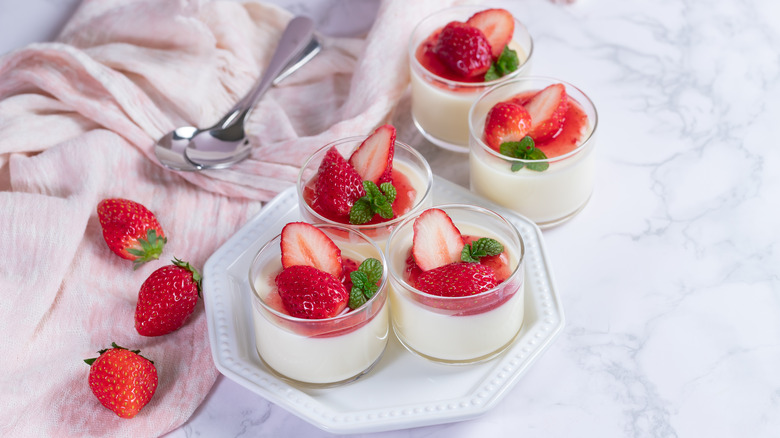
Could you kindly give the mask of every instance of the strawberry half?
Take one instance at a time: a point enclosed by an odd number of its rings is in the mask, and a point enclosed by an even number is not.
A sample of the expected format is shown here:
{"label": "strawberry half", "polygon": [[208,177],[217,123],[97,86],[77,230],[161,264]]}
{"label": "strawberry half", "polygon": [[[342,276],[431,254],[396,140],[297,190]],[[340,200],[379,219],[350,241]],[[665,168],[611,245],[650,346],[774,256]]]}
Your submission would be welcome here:
{"label": "strawberry half", "polygon": [[101,200],[97,207],[98,218],[102,228],[104,240],[111,251],[123,258],[134,262],[134,269],[146,262],[159,258],[167,241],[160,225],[154,214],[141,204],[127,199],[112,198]]}
{"label": "strawberry half", "polygon": [[500,56],[505,46],[511,41],[514,31],[514,19],[510,12],[504,9],[489,9],[476,13],[465,22],[467,24],[480,30],[485,36],[491,48],[492,57],[496,60]]}
{"label": "strawberry half", "polygon": [[558,83],[549,86],[543,89],[531,97],[524,105],[531,118],[531,125],[528,134],[533,138],[535,142],[540,142],[553,137],[558,133],[563,124],[568,107],[568,98],[563,84]]}
{"label": "strawberry half", "polygon": [[516,103],[508,101],[498,103],[491,108],[487,115],[484,131],[484,140],[493,150],[500,151],[500,143],[519,141],[528,134],[531,127],[532,119],[528,111],[522,106]]}
{"label": "strawberry half", "polygon": [[457,297],[474,295],[492,289],[499,283],[490,267],[477,263],[456,262],[423,272],[417,279],[415,287],[424,292],[432,295],[450,297]]}
{"label": "strawberry half", "polygon": [[134,318],[136,331],[143,336],[158,336],[168,334],[182,327],[193,312],[201,290],[201,274],[188,263],[175,258],[171,265],[167,265],[154,271],[144,282],[139,291]]}
{"label": "strawberry half", "polygon": [[461,234],[448,215],[441,209],[432,208],[425,211],[416,219],[413,225],[413,234],[412,255],[417,265],[425,272],[460,260],[464,244]]}
{"label": "strawberry half", "polygon": [[276,276],[275,282],[284,307],[291,316],[309,319],[321,319],[336,316],[346,308],[349,298],[349,293],[344,285],[337,277],[310,266],[297,265],[286,268]]}
{"label": "strawberry half", "polygon": [[378,128],[362,142],[360,146],[353,152],[349,159],[349,163],[363,180],[371,181],[379,185],[384,182],[390,182],[392,178],[392,167],[396,134],[396,130],[394,126],[387,124]]}
{"label": "strawberry half", "polygon": [[342,264],[341,251],[331,239],[321,230],[306,222],[293,222],[287,224],[283,229],[281,235],[281,261],[284,268],[301,265],[313,267],[340,279],[342,273]]}
{"label": "strawberry half", "polygon": [[492,63],[492,50],[490,44],[485,36],[480,30],[465,23],[453,21],[447,24],[442,30],[434,48],[435,55],[455,73],[462,77],[470,78],[482,75],[487,72]]}
{"label": "strawberry half", "polygon": [[98,358],[84,360],[90,367],[88,382],[90,388],[102,405],[116,413],[120,418],[132,418],[150,401],[156,390],[158,382],[158,377],[156,369],[151,361],[138,354],[138,350],[131,351],[112,343],[113,348],[101,350]]}
{"label": "strawberry half", "polygon": [[324,212],[340,216],[347,216],[355,201],[365,195],[361,177],[355,170],[333,146],[326,154],[318,169],[318,175],[315,184],[315,199],[313,207]]}

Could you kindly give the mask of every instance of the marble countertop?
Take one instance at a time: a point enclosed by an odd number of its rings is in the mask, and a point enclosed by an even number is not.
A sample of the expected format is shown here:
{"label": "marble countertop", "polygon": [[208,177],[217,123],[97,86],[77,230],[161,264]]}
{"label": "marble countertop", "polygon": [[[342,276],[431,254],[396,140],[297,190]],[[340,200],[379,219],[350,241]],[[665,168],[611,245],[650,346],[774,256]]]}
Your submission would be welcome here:
{"label": "marble countertop", "polygon": [[[540,0],[490,2],[510,10],[529,27],[536,43],[534,73],[563,79],[585,90],[596,103],[600,118],[596,188],[589,204],[576,218],[543,234],[566,318],[564,331],[495,408],[475,419],[456,423],[375,434],[388,437],[446,436],[599,437],[637,436],[646,437],[770,437],[780,432],[780,153],[777,131],[780,116],[780,5],[775,0],[686,2],[672,1],[579,0],[571,6]],[[221,376],[206,400],[189,421],[167,438],[277,436],[322,437],[331,435]],[[0,54],[30,42],[51,39],[77,4],[76,0],[11,0],[0,5]],[[354,1],[328,2],[278,1],[287,8],[319,17],[320,27],[347,34],[369,28],[377,2]],[[464,186],[468,184],[467,156],[442,150],[425,141],[406,118],[399,116],[399,138],[417,147],[429,159],[435,173]]]}

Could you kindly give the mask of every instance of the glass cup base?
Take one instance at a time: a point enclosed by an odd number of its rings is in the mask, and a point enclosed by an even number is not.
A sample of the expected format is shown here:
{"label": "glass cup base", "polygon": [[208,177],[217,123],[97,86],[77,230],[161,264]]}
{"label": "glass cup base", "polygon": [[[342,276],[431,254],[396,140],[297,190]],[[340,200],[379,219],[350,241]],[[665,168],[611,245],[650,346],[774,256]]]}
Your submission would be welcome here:
{"label": "glass cup base", "polygon": [[441,148],[454,152],[461,153],[469,153],[469,148],[468,144],[464,145],[456,144],[447,142],[443,140],[437,138],[423,129],[421,125],[413,115],[412,117],[413,123],[426,140]]}
{"label": "glass cup base", "polygon": [[536,223],[539,228],[543,230],[549,229],[555,227],[564,223],[570,220],[579,214],[586,206],[589,202],[592,195],[585,200],[585,202],[572,212],[560,218],[544,222],[538,222]]}
{"label": "glass cup base", "polygon": [[451,360],[439,358],[427,355],[420,352],[411,347],[403,338],[393,324],[393,332],[396,338],[399,342],[406,350],[415,355],[432,362],[446,365],[461,366],[477,364],[489,361],[498,356],[510,347],[514,343],[526,322],[523,322],[518,330],[512,338],[504,345],[492,352],[478,357],[460,360]]}
{"label": "glass cup base", "polygon": [[258,350],[256,350],[259,358],[267,370],[275,377],[287,383],[300,387],[311,389],[323,389],[343,386],[354,382],[371,371],[381,360],[386,350],[386,344],[385,347],[374,362],[365,369],[359,373],[346,379],[335,382],[328,382],[320,383],[300,381],[291,378],[277,371],[266,362]]}

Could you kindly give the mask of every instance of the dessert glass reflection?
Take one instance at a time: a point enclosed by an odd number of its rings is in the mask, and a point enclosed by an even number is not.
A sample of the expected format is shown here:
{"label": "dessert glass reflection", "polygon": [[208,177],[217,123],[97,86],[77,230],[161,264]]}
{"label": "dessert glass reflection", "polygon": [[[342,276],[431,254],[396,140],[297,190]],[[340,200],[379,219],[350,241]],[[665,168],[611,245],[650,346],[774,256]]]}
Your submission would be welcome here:
{"label": "dessert glass reflection", "polygon": [[473,6],[458,6],[437,12],[422,20],[412,32],[408,48],[411,73],[411,111],[414,123],[425,138],[440,147],[453,151],[467,153],[469,143],[468,114],[470,106],[488,88],[529,73],[531,66],[533,47],[533,41],[525,26],[514,18],[514,32],[508,46],[518,54],[519,66],[516,70],[500,78],[485,82],[472,82],[445,77],[441,72],[437,73],[435,68],[429,67],[424,55],[425,47],[446,24],[452,21],[465,21],[474,14],[485,10],[485,7]]}
{"label": "dessert glass reflection", "polygon": [[343,312],[334,317],[317,319],[308,319],[291,316],[285,309],[278,294],[274,279],[282,270],[280,242],[281,235],[277,236],[262,247],[254,258],[249,271],[249,281],[252,288],[252,314],[254,323],[256,348],[261,359],[274,374],[287,381],[309,387],[329,387],[352,382],[369,371],[380,359],[386,347],[389,334],[389,307],[386,303],[387,289],[387,270],[384,256],[380,248],[364,234],[342,226],[319,224],[314,226],[327,234],[340,250],[344,263],[359,265],[364,259],[373,258],[380,261],[383,268],[377,292],[363,305],[354,310]]}
{"label": "dessert glass reflection", "polygon": [[412,249],[416,216],[409,218],[394,230],[385,248],[390,276],[389,298],[393,331],[402,344],[411,352],[433,361],[448,364],[467,364],[489,360],[509,347],[520,331],[524,318],[524,245],[521,235],[513,225],[495,212],[477,206],[461,204],[450,204],[432,207],[446,212],[465,240],[479,236],[495,239],[503,245],[503,252],[489,263],[504,272],[496,286],[482,292],[465,296],[434,296],[415,287]]}
{"label": "dessert glass reflection", "polygon": [[394,218],[386,220],[377,217],[368,223],[357,225],[346,223],[335,217],[324,214],[313,207],[314,187],[320,166],[328,151],[334,147],[345,157],[349,157],[361,144],[367,138],[364,136],[354,136],[335,141],[324,146],[309,157],[299,173],[297,185],[299,207],[303,220],[308,222],[347,226],[365,234],[382,246],[394,228],[407,217],[426,208],[431,205],[433,175],[430,167],[424,157],[413,148],[399,141],[395,141],[392,166],[393,172],[393,181],[397,194],[393,207]]}
{"label": "dessert glass reflection", "polygon": [[[570,219],[582,210],[590,198],[594,186],[595,172],[594,153],[598,118],[595,106],[585,93],[569,83],[555,79],[542,77],[525,77],[501,84],[485,92],[473,105],[469,114],[470,146],[470,188],[475,193],[525,216],[536,223],[541,228],[548,228]],[[533,160],[509,157],[488,146],[485,135],[486,120],[491,109],[500,102],[521,101],[554,84],[563,84],[568,105],[561,128],[553,138],[536,143],[536,147],[547,155],[545,159]]]}

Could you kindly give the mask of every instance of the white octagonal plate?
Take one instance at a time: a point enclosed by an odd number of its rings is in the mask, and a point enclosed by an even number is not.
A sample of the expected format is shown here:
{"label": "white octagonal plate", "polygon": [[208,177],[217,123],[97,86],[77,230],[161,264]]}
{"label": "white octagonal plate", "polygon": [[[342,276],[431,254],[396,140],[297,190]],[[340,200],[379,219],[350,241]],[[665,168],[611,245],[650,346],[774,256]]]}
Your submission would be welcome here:
{"label": "white octagonal plate", "polygon": [[248,270],[253,257],[263,244],[281,232],[283,225],[300,219],[295,188],[288,189],[275,198],[210,257],[204,268],[203,293],[212,352],[217,368],[227,377],[322,429],[334,433],[360,433],[399,429],[459,421],[478,416],[495,406],[531,365],[550,345],[564,326],[563,308],[555,289],[539,228],[528,219],[499,207],[444,179],[434,177],[433,191],[434,205],[448,203],[467,203],[484,206],[498,212],[518,228],[524,240],[526,253],[526,287],[524,324],[518,336],[509,349],[491,361],[475,365],[451,366],[432,363],[407,352],[393,336],[381,360],[369,373],[353,383],[335,388],[315,389],[293,386],[270,373],[256,352],[251,312]]}

